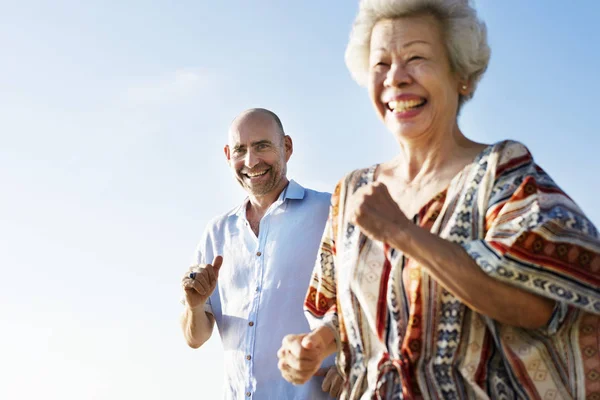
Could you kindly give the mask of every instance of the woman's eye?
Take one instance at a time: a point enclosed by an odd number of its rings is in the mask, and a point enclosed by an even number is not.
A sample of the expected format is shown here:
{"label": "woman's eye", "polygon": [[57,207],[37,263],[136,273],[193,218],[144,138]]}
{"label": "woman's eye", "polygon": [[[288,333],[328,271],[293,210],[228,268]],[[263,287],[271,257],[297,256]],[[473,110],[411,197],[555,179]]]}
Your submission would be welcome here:
{"label": "woman's eye", "polygon": [[373,68],[379,69],[389,67],[389,64],[383,61],[379,61],[373,65]]}

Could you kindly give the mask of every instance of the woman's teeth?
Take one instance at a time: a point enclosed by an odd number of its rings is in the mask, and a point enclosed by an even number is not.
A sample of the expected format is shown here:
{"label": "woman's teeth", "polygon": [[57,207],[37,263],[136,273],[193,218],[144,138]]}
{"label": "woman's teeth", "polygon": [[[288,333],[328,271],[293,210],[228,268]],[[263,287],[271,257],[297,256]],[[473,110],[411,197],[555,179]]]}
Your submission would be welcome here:
{"label": "woman's teeth", "polygon": [[410,109],[415,108],[424,104],[425,100],[423,99],[421,100],[396,101],[395,100],[391,101],[387,104],[389,110],[393,111],[398,113],[406,111]]}

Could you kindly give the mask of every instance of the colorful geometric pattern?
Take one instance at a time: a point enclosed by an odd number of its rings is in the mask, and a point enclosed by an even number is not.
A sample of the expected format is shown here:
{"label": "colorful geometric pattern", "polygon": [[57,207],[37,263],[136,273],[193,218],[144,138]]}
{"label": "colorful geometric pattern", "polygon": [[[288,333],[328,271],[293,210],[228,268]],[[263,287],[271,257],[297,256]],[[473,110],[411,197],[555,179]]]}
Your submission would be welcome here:
{"label": "colorful geometric pattern", "polygon": [[499,280],[557,301],[552,318],[543,329],[530,330],[504,325],[470,309],[451,293],[443,288],[416,263],[396,250],[370,240],[348,221],[345,205],[348,197],[360,187],[373,181],[376,166],[352,172],[338,184],[333,195],[329,219],[305,304],[306,315],[312,327],[326,324],[338,331],[338,366],[346,378],[342,399],[380,398],[385,399],[600,399],[600,239],[598,231],[575,204],[534,161],[528,150],[520,142],[504,141],[488,147],[454,179],[446,190],[435,197],[415,216],[414,223],[449,241],[460,244],[485,273]]}

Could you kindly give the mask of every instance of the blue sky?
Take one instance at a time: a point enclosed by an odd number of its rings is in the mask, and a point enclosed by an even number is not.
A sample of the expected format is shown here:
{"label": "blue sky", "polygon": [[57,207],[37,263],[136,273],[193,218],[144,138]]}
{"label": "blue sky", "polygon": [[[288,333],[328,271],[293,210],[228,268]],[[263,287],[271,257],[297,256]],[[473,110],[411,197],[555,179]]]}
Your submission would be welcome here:
{"label": "blue sky", "polygon": [[[295,145],[288,174],[303,185],[327,191],[348,171],[393,157],[398,145],[376,117],[365,91],[352,81],[342,59],[357,3],[352,1],[228,1],[131,2],[0,0],[0,181],[5,189],[0,197],[0,328],[1,332],[0,399],[159,399],[218,398],[221,392],[221,346],[216,334],[206,346],[194,352],[185,345],[178,326],[180,279],[191,261],[195,245],[208,219],[238,204],[244,195],[233,180],[222,155],[228,124],[235,115],[247,107],[267,107],[279,114]],[[600,225],[600,167],[598,121],[600,55],[596,25],[600,7],[594,0],[567,3],[556,0],[479,0],[476,6],[488,26],[492,55],[491,64],[473,100],[463,110],[459,124],[470,138],[488,143],[511,137],[527,144],[538,161],[579,204],[596,225]]]}

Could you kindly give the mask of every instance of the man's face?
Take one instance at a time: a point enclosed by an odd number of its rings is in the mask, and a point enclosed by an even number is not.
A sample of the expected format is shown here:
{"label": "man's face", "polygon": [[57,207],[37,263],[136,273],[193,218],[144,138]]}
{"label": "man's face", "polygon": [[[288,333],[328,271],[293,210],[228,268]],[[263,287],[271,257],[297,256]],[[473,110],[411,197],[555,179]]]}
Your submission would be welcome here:
{"label": "man's face", "polygon": [[232,125],[229,135],[229,144],[225,146],[225,154],[229,164],[238,182],[248,193],[256,197],[264,196],[279,188],[279,185],[286,175],[286,164],[292,152],[291,141],[288,137],[284,137],[275,122],[267,115],[255,113],[242,117]]}

